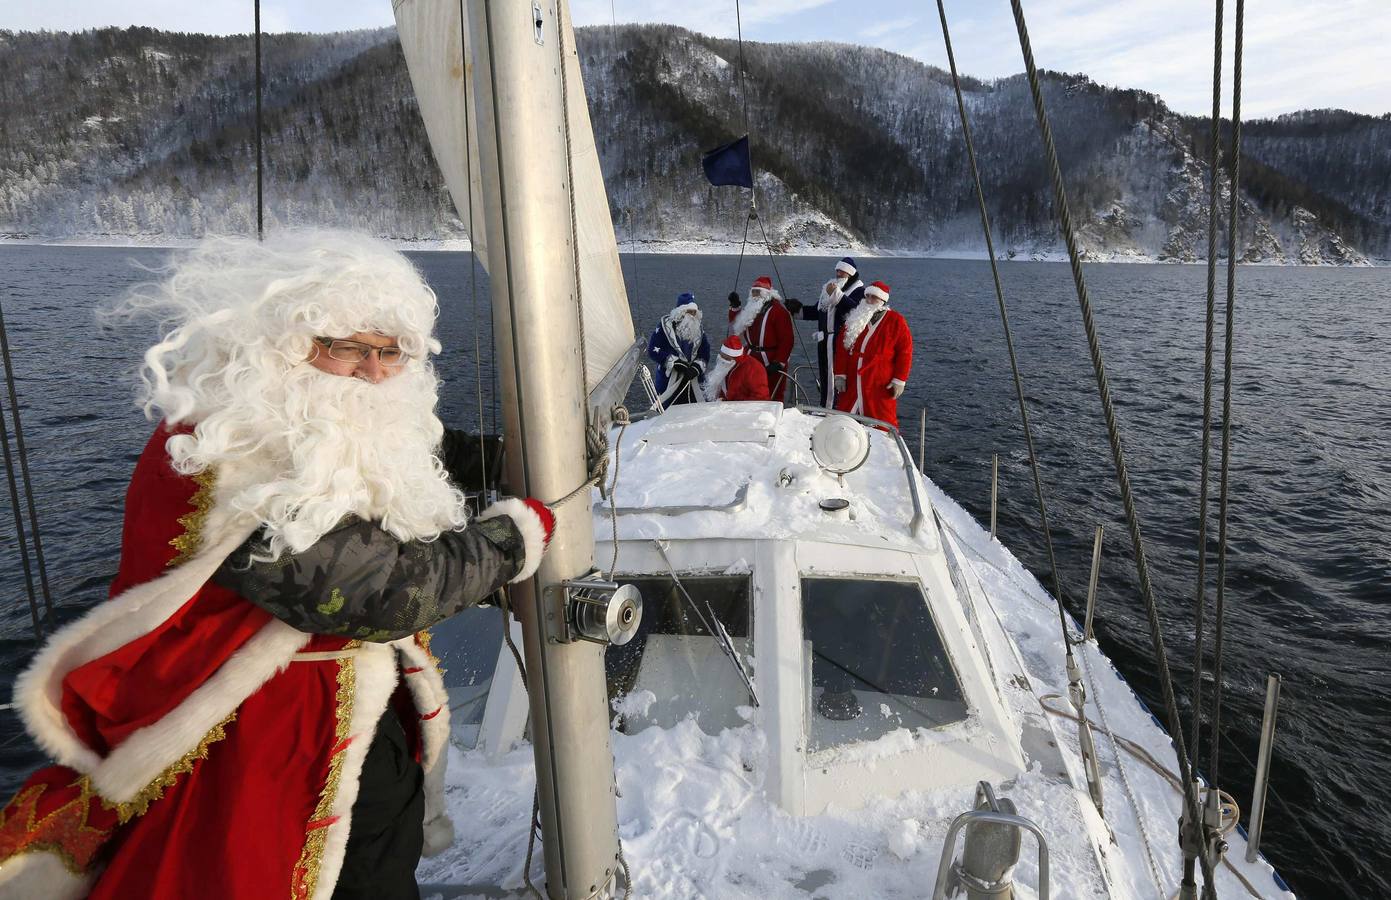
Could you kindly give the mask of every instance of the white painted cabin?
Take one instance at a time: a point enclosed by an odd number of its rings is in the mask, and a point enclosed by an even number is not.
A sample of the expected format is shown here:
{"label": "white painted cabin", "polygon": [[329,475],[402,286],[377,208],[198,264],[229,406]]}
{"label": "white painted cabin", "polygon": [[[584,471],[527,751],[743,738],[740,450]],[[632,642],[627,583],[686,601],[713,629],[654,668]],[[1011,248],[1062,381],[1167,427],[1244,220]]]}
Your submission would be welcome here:
{"label": "white painted cabin", "polygon": [[[1073,722],[1047,709],[1067,711],[1062,645],[1054,603],[1027,571],[917,470],[907,448],[894,432],[865,428],[870,450],[864,464],[840,477],[819,467],[811,451],[811,431],[828,415],[765,402],[685,405],[628,426],[609,461],[619,478],[613,502],[594,494],[595,567],[608,571],[616,511],[618,553],[615,580],[639,586],[644,604],[642,627],[632,643],[606,651],[626,847],[635,828],[671,828],[631,804],[623,785],[641,785],[671,761],[625,755],[658,729],[675,734],[696,725],[712,747],[732,732],[759,731],[758,750],[735,766],[722,758],[700,766],[731,768],[704,788],[717,799],[732,778],[738,799],[679,809],[675,819],[715,836],[713,856],[696,850],[660,864],[701,869],[725,852],[719,833],[770,828],[842,830],[841,822],[911,821],[936,837],[911,854],[882,836],[893,853],[857,851],[827,867],[808,860],[785,879],[798,895],[840,883],[847,896],[929,896],[947,823],[975,805],[976,784],[985,781],[1040,827],[1049,843],[1053,896],[1153,897],[1157,880],[1171,893],[1176,883],[1178,793],[1162,776],[1127,757],[1119,769],[1115,747],[1097,732],[1108,803],[1104,820],[1089,797]],[[531,755],[524,746],[527,702],[508,649],[502,646],[491,683],[461,670],[450,676],[459,756],[450,770],[462,811],[505,794],[517,810],[520,845],[532,786],[520,776]],[[1105,699],[1112,726],[1172,768],[1177,767],[1168,737],[1093,643],[1079,646],[1094,700]],[[517,881],[517,868],[465,861],[493,843],[481,831],[473,840],[457,814],[463,844],[456,867],[427,860],[421,876],[437,888]],[[1244,863],[1244,836],[1233,831],[1223,896],[1246,894],[1237,874],[1260,896],[1289,897],[1266,862]],[[1037,882],[1036,849],[1026,837],[1015,882],[1025,892]],[[917,892],[892,889],[901,874],[878,866],[909,867]],[[756,710],[741,672],[721,646],[726,639],[759,696]],[[441,627],[434,646],[451,669],[449,629]],[[772,808],[809,823],[802,828],[778,820]],[[702,878],[731,878],[728,861]],[[729,884],[701,896],[739,896]],[[657,895],[689,892],[647,884]]]}

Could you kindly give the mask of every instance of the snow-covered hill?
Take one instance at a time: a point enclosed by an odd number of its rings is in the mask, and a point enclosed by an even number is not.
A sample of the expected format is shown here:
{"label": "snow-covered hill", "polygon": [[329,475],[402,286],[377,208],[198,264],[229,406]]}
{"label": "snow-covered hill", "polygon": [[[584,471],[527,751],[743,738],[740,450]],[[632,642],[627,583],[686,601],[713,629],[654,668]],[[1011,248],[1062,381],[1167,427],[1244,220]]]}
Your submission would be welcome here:
{"label": "snow-covered hill", "polygon": [[[212,231],[250,231],[255,223],[253,78],[249,38],[175,34],[134,27],[71,33],[0,33],[0,234],[11,238],[168,242]],[[762,220],[771,241],[789,252],[867,251],[974,255],[984,249],[949,77],[939,70],[875,48],[817,44],[747,44],[749,110]],[[356,227],[407,241],[449,241],[464,236],[429,152],[394,31],[266,37],[266,213],[271,225],[317,223]],[[699,167],[700,153],[743,133],[734,43],[666,26],[582,29],[577,39],[617,232],[627,247],[650,250],[737,247],[744,230],[747,192],[708,186]],[[1206,254],[1207,122],[1175,115],[1154,94],[1099,86],[1083,76],[1047,73],[1045,91],[1085,254],[1092,259],[1197,261]],[[1391,120],[1324,110],[1244,125],[1239,251],[1248,262],[1359,264],[1391,252]],[[1054,257],[1061,251],[1026,85],[1019,76],[992,82],[967,81],[968,103],[1000,253],[1016,258]]]}

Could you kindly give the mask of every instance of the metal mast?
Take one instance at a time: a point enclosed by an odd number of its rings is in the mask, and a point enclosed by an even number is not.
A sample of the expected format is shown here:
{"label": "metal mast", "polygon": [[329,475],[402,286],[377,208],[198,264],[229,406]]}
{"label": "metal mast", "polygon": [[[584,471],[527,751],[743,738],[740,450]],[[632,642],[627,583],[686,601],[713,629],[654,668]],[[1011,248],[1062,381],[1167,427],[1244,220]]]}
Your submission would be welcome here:
{"label": "metal mast", "polygon": [[[551,500],[567,495],[586,480],[586,392],[576,297],[578,288],[570,215],[570,198],[557,0],[526,3],[468,0],[467,11],[487,244],[509,484],[513,493]],[[584,641],[566,643],[562,581],[587,575],[593,567],[594,543],[590,504],[586,498],[558,507],[555,538],[535,579],[513,591],[512,604],[522,622],[548,895],[552,898],[588,898],[607,891],[618,868],[617,815],[602,646]]]}

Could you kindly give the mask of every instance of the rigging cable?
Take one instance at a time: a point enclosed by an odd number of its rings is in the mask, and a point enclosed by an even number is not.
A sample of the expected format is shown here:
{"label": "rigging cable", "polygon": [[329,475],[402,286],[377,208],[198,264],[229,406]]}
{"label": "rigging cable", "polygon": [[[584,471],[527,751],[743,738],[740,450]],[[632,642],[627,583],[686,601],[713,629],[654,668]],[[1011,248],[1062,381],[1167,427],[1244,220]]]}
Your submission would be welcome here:
{"label": "rigging cable", "polygon": [[1195,606],[1195,637],[1190,758],[1191,765],[1196,769],[1200,756],[1201,723],[1204,664],[1203,650],[1205,634],[1208,495],[1210,465],[1211,395],[1215,300],[1218,192],[1218,172],[1220,157],[1220,119],[1222,42],[1224,22],[1223,0],[1215,0],[1212,107],[1210,153],[1207,270],[1201,465],[1197,547],[1198,552]]}
{"label": "rigging cable", "polygon": [[1014,383],[1016,397],[1030,461],[1040,518],[1064,642],[1068,654],[1072,655],[1072,641],[1063,604],[1063,593],[1051,535],[1046,503],[1025,397],[994,247],[989,215],[951,41],[943,0],[936,0],[970,167],[975,188],[984,235]]}
{"label": "rigging cable", "polygon": [[255,31],[254,43],[255,49],[255,99],[256,185],[257,221],[257,233],[258,241],[263,239],[263,179],[262,96],[263,92],[262,69],[262,38],[260,8],[260,0],[255,0],[254,5]]}
{"label": "rigging cable", "polygon": [[[29,530],[34,552],[34,563],[38,571],[40,587],[47,616],[51,621],[54,610],[46,569],[35,502],[23,433],[14,371],[3,314],[0,309],[0,359],[3,363],[7,395],[14,422],[15,454],[18,458],[20,473],[30,526]],[[0,407],[0,439],[3,443],[3,453],[16,530],[16,541],[20,556],[35,637],[42,638],[42,626],[39,618],[38,603],[20,506],[20,500],[3,407]]]}
{"label": "rigging cable", "polygon": [[[1140,592],[1145,605],[1150,636],[1168,721],[1168,728],[1176,747],[1182,777],[1184,781],[1185,807],[1193,821],[1199,821],[1200,814],[1191,779],[1189,762],[1156,604],[1151,583],[1137,512],[1126,466],[1119,430],[1074,233],[1062,175],[1046,111],[1020,0],[1010,0],[1055,198],[1056,210],[1067,251],[1101,403],[1114,467],[1135,559]],[[1199,855],[1205,879],[1210,882],[1213,876],[1211,864],[1205,853]]]}
{"label": "rigging cable", "polygon": [[[1085,717],[1086,691],[1083,680],[1092,685],[1085,654],[1075,654],[1063,602],[1064,597],[1049,524],[1046,501],[1028,411],[995,253],[988,210],[953,49],[943,0],[937,0],[940,23],[952,77],[954,92],[988,252],[993,282],[1004,333],[1021,421],[1025,436],[1040,518],[1054,589],[1054,597],[1064,644],[1070,696],[1079,716]],[[1087,775],[1089,791],[1099,814],[1104,816],[1102,781],[1099,757],[1090,726],[1084,719],[1078,719],[1079,745]],[[1161,879],[1149,847],[1130,786],[1122,767],[1122,784],[1136,814],[1149,859],[1152,874],[1158,887]],[[1097,697],[1095,701],[1105,722],[1105,714]],[[1114,745],[1114,738],[1108,726],[1104,730]],[[1080,678],[1076,658],[1082,659]],[[1116,749],[1118,764],[1121,754]]]}
{"label": "rigging cable", "polygon": [[[1223,689],[1223,659],[1225,628],[1225,593],[1232,406],[1233,366],[1237,226],[1239,205],[1239,166],[1241,131],[1241,96],[1244,8],[1244,0],[1237,0],[1235,13],[1232,135],[1229,152],[1230,166],[1227,255],[1226,304],[1221,464],[1220,468],[1217,575],[1216,582],[1213,663],[1214,678],[1208,776],[1214,787],[1218,781],[1220,753],[1218,737],[1221,732]],[[1215,899],[1215,887],[1209,882],[1204,895]]]}

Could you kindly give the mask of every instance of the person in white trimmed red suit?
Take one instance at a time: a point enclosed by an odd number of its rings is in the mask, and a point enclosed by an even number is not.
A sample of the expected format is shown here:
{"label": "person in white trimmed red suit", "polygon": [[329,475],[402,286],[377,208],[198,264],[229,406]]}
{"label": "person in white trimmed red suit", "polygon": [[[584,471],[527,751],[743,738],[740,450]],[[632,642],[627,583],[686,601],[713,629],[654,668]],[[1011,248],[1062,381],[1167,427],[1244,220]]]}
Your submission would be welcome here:
{"label": "person in white trimmed red suit", "polygon": [[770,399],[766,371],[762,365],[745,351],[739,336],[729,335],[721,347],[719,358],[706,380],[706,401],[765,401]]}
{"label": "person in white trimmed red suit", "polygon": [[435,296],[405,257],[375,239],[339,232],[281,232],[266,240],[209,239],[124,300],[118,312],[151,315],[168,330],[143,359],[143,408],[163,418],[137,463],[127,495],[120,567],[109,600],[54,634],[15,684],[15,703],[29,732],[57,764],[35,772],[0,814],[0,897],[183,900],[417,898],[414,868],[421,854],[439,853],[453,841],[442,795],[450,717],[447,696],[424,628],[536,572],[555,520],[539,501],[505,499],[471,520],[461,486],[475,466],[459,433],[446,433],[435,413],[438,382],[427,356],[438,351]]}
{"label": "person in white trimmed red suit", "polygon": [[794,327],[791,315],[772,286],[769,276],[760,276],[754,282],[747,302],[730,309],[730,333],[740,337],[745,351],[765,366],[771,397],[778,400],[783,399],[787,386],[787,368],[795,341]]}
{"label": "person in white trimmed red suit", "polygon": [[912,364],[912,337],[904,316],[888,308],[890,288],[878,280],[865,289],[863,300],[846,318],[842,338],[837,347],[835,363],[836,409],[877,419],[897,427],[897,401],[904,391]]}

